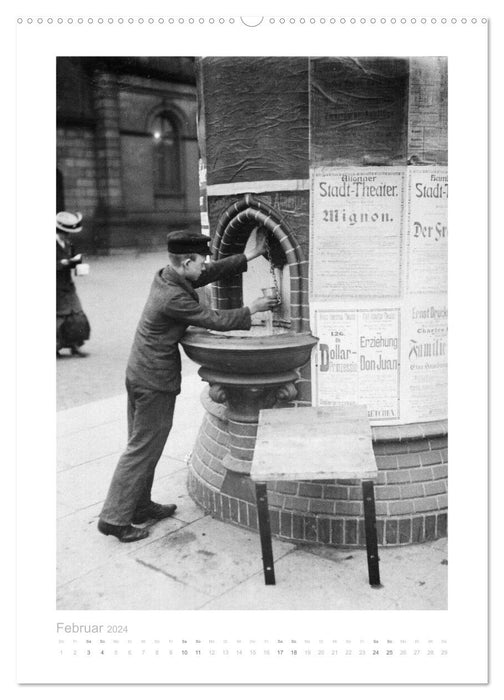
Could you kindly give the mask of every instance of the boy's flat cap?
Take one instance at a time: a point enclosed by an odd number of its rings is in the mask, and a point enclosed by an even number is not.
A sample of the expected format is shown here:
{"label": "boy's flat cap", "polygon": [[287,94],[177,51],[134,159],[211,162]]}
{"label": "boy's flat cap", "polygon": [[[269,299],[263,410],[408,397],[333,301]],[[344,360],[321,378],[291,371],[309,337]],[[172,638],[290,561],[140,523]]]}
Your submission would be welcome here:
{"label": "boy's flat cap", "polygon": [[200,234],[190,233],[186,231],[175,231],[168,234],[167,239],[167,247],[169,253],[178,254],[199,254],[205,256],[210,255],[210,251],[209,246],[210,242],[210,238]]}

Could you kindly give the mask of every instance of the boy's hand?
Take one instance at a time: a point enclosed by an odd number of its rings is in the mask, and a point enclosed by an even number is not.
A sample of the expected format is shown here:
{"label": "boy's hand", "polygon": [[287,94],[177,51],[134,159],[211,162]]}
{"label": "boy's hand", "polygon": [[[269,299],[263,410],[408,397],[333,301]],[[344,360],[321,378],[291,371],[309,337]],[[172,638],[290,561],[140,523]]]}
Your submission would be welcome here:
{"label": "boy's hand", "polygon": [[259,312],[268,311],[278,306],[279,302],[276,298],[260,297],[252,302],[249,306],[250,312],[252,314]]}
{"label": "boy's hand", "polygon": [[260,233],[259,230],[256,234],[256,243],[255,247],[246,254],[247,260],[249,261],[258,257],[266,253],[267,247],[266,239],[266,235],[261,231]]}

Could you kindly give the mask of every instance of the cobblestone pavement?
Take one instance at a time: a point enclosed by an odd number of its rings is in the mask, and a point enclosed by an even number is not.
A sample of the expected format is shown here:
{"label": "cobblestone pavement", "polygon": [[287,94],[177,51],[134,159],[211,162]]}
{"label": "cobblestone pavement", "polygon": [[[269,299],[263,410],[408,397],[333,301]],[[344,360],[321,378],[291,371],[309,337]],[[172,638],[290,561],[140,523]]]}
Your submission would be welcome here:
{"label": "cobblestone pavement", "polygon": [[[85,257],[91,268],[89,276],[74,278],[80,299],[91,324],[91,338],[82,348],[90,354],[84,358],[71,357],[66,349],[62,351],[62,357],[57,360],[57,409],[61,410],[124,393],[124,378],[126,365],[135,330],[155,272],[166,264],[167,256],[165,250],[153,252],[120,252],[101,257]],[[196,374],[198,367],[183,355],[183,375]]]}

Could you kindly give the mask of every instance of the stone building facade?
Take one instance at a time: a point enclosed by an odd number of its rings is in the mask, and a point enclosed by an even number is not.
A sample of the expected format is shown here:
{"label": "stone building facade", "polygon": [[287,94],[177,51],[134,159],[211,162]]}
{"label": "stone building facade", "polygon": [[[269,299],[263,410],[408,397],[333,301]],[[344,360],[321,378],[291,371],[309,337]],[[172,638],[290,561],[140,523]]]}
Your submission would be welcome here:
{"label": "stone building facade", "polygon": [[196,94],[193,58],[82,58],[60,57],[57,62],[57,208],[80,211],[84,214],[86,247],[96,252],[105,252],[113,248],[127,247],[146,248],[162,244],[168,229],[199,227],[198,154],[196,128]]}

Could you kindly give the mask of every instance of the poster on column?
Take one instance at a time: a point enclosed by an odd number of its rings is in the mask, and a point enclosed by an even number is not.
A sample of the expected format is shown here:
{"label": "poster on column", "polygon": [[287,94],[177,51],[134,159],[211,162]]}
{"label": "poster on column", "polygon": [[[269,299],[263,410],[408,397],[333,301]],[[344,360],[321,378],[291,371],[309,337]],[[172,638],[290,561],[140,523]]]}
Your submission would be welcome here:
{"label": "poster on column", "polygon": [[406,422],[441,420],[446,419],[448,408],[448,326],[448,314],[446,299],[442,294],[436,297],[422,298],[409,301],[403,308],[403,344],[401,365],[403,369],[401,393]]}
{"label": "poster on column", "polygon": [[317,310],[315,317],[315,332],[319,339],[316,373],[316,406],[326,406],[348,401],[367,405],[369,418],[372,423],[392,423],[400,418],[399,388],[400,384],[400,314],[397,308],[386,309],[360,310]]}
{"label": "poster on column", "polygon": [[411,294],[438,294],[447,291],[447,275],[448,251],[447,242],[448,176],[446,167],[426,168],[409,167],[407,179],[408,216],[407,255],[407,274],[406,293]]}
{"label": "poster on column", "polygon": [[404,184],[405,174],[403,169],[383,166],[379,168],[348,168],[326,167],[315,168],[311,172],[310,246],[311,250],[310,294],[312,301],[319,301],[344,298],[400,296],[401,288],[402,222],[404,203]]}

